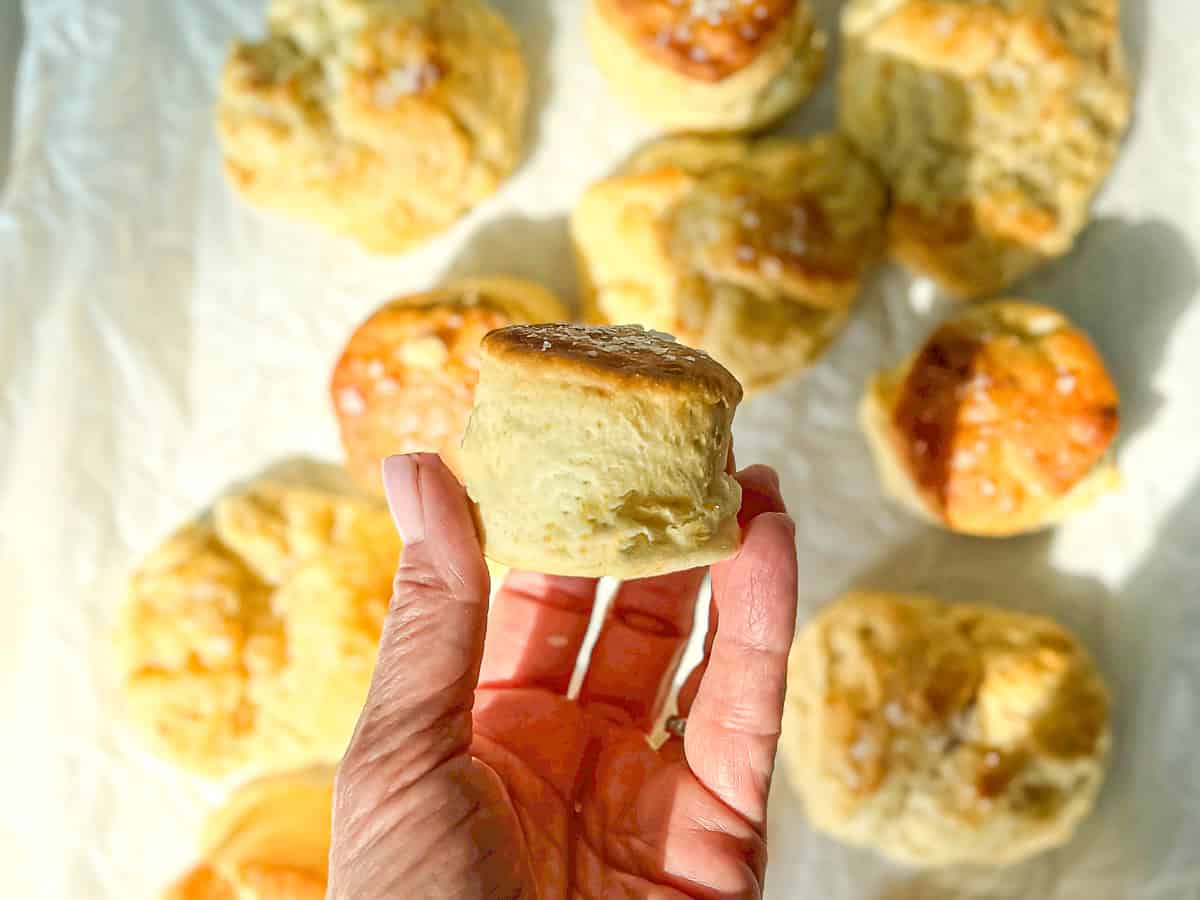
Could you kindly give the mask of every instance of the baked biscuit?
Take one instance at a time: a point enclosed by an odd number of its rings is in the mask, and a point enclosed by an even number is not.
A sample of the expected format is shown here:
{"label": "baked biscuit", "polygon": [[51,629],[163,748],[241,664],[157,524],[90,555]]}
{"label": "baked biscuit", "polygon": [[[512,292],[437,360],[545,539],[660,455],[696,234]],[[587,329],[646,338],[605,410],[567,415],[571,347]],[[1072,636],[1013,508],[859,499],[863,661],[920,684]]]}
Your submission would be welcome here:
{"label": "baked biscuit", "polygon": [[1109,450],[1119,426],[1118,394],[1099,355],[1086,336],[1052,308],[1008,300],[970,308],[941,325],[907,364],[872,379],[860,409],[860,419],[886,490],[910,509],[950,530],[982,536],[1006,536],[1050,526],[1120,484]]}
{"label": "baked biscuit", "polygon": [[586,28],[593,59],[618,94],[641,114],[671,130],[740,131],[764,127],[803,101],[814,89],[823,70],[825,43],[807,0],[589,0]]}
{"label": "baked biscuit", "polygon": [[507,327],[484,338],[480,382],[461,452],[467,492],[477,504],[485,555],[506,566],[554,574],[635,578],[706,565],[734,554],[739,542],[740,486],[726,470],[731,442],[731,424],[742,391],[732,375],[705,354],[638,327],[592,327],[558,324]]}
{"label": "baked biscuit", "polygon": [[859,290],[862,278],[883,247],[886,198],[881,182],[840,137],[829,135],[806,140],[675,137],[654,143],[635,156],[620,174],[589,187],[572,216],[571,229],[580,267],[585,317],[598,324],[639,324],[674,334],[684,343],[702,348],[731,370],[749,393],[770,386],[804,368],[840,328]]}
{"label": "baked biscuit", "polygon": [[891,186],[893,203],[889,226],[891,252],[905,264],[934,278],[949,293],[966,298],[997,292],[1040,263],[1066,253],[1088,220],[1091,199],[1113,164],[1130,115],[1131,101],[1119,33],[1118,0],[850,0],[843,12],[843,60],[839,78],[839,117],[842,130],[884,173]]}
{"label": "baked biscuit", "polygon": [[328,875],[328,857],[331,838],[333,771],[321,769],[262,779],[241,787],[222,809],[209,818],[202,840],[201,862],[166,893],[163,900],[324,900]]}
{"label": "baked biscuit", "polygon": [[223,775],[243,769],[265,771],[339,759],[355,723],[368,685],[401,545],[385,507],[377,502],[270,482],[261,482],[217,502],[212,518],[187,524],[145,559],[133,574],[116,636],[124,692],[130,714],[156,752],[186,768],[209,775]]}
{"label": "baked biscuit", "polygon": [[429,292],[392,301],[374,313],[350,337],[332,374],[331,393],[350,472],[360,487],[381,495],[380,460],[391,454],[418,451],[436,451],[457,473],[459,448],[478,380],[480,341],[487,332],[512,324],[564,320],[569,313],[559,300],[538,285],[513,278],[497,276],[465,279]]}
{"label": "baked biscuit", "polygon": [[222,74],[217,119],[226,172],[233,186],[252,204],[315,220],[335,231],[348,234],[375,252],[400,252],[446,228],[495,189],[515,167],[521,150],[527,101],[526,70],[515,35],[501,17],[481,0],[270,0],[267,37],[255,43],[234,43]]}
{"label": "baked biscuit", "polygon": [[909,865],[1008,864],[1066,842],[1092,806],[1102,782],[1110,743],[1108,693],[1083,646],[1062,627],[1043,617],[972,605],[947,605],[927,596],[854,592],[826,609],[801,632],[791,654],[781,750],[786,768],[814,826],[852,844],[871,847],[895,860]]}

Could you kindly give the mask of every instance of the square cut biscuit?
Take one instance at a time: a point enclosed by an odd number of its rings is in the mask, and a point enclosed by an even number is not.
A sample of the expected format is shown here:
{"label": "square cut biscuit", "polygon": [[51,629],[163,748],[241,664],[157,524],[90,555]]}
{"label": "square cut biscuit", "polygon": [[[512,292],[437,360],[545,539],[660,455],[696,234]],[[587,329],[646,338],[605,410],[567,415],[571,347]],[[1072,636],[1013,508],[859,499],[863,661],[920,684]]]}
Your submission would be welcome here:
{"label": "square cut biscuit", "polygon": [[638,327],[593,327],[570,325],[512,326],[490,334],[484,341],[481,375],[461,454],[466,488],[477,505],[485,555],[505,566],[554,574],[637,578],[706,565],[734,554],[739,543],[740,486],[728,471],[733,414],[743,392],[731,374],[705,354]]}

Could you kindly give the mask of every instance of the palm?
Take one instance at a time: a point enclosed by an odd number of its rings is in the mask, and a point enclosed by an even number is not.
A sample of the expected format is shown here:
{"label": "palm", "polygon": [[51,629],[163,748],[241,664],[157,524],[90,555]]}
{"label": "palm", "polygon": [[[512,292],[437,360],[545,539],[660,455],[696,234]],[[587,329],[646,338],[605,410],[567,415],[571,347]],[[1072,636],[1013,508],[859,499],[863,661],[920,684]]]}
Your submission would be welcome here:
{"label": "palm", "polygon": [[645,732],[621,721],[622,716],[601,705],[586,706],[536,687],[482,690],[476,696],[474,756],[498,775],[520,825],[520,835],[502,845],[522,849],[532,883],[526,893],[532,897],[593,897],[616,898],[743,896],[754,894],[765,857],[762,839],[755,827],[723,803],[700,783],[684,760],[681,742],[673,739],[657,752],[647,742]]}
{"label": "palm", "polygon": [[761,896],[766,802],[782,710],[787,653],[794,624],[796,588],[794,537],[772,472],[757,466],[742,472],[744,545],[737,557],[712,568],[712,599],[704,660],[683,684],[678,701],[688,731],[655,750],[648,741],[690,630],[703,572],[698,570],[625,583],[618,590],[592,651],[577,699],[566,697],[595,601],[596,580],[512,572],[487,608],[488,580],[462,489],[434,456],[399,475],[385,471],[389,500],[406,544],[368,701],[338,775],[328,897],[361,900],[405,897],[502,898],[724,898]]}

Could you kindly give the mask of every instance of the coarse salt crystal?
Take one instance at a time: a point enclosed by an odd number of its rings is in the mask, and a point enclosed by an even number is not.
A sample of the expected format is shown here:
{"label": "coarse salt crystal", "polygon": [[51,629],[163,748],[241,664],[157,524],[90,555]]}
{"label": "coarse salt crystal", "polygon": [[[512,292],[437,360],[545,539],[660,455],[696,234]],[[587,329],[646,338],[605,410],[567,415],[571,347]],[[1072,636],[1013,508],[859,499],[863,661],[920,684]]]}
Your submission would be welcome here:
{"label": "coarse salt crystal", "polygon": [[418,94],[438,80],[438,71],[436,67],[427,63],[417,63],[391,69],[385,78],[376,85],[374,95],[375,105],[384,108],[394,107],[403,97]]}
{"label": "coarse salt crystal", "polygon": [[363,414],[366,408],[364,399],[357,389],[348,387],[342,390],[339,396],[339,407],[344,414],[353,416],[357,416]]}
{"label": "coarse salt crystal", "polygon": [[875,748],[874,742],[869,735],[863,734],[848,750],[850,756],[858,762],[862,762],[871,756]]}

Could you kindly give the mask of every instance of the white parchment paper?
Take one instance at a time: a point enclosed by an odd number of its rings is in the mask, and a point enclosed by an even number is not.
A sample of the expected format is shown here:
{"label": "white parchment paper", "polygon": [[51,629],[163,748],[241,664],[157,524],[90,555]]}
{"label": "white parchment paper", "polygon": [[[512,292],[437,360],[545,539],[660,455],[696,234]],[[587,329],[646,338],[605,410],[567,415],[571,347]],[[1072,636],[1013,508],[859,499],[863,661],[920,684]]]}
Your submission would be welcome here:
{"label": "white parchment paper", "polygon": [[[508,0],[500,4],[521,33],[532,70],[536,117],[528,160],[501,192],[443,237],[402,258],[377,258],[307,225],[256,214],[238,202],[223,182],[211,124],[215,79],[228,39],[262,29],[259,3],[240,0],[25,0],[26,40],[19,71],[11,172],[0,209],[0,779],[0,897],[150,898],[191,859],[197,823],[222,790],[187,778],[144,755],[122,723],[107,656],[107,635],[129,565],[229,483],[295,455],[335,459],[339,450],[325,392],[329,368],[348,330],[389,295],[430,287],[448,272],[504,271],[537,278],[570,297],[574,288],[564,219],[579,193],[651,133],[611,98],[583,51],[579,0]],[[1123,391],[1125,426],[1120,445],[1125,490],[1052,534],[998,543],[959,539],[924,528],[883,502],[853,417],[868,373],[903,356],[950,307],[927,285],[888,268],[874,280],[845,333],[805,379],[744,405],[736,422],[738,458],[776,465],[798,525],[802,618],[852,583],[935,590],[945,596],[1048,611],[1082,633],[1114,685],[1117,736],[1112,773],[1097,811],[1071,846],[1007,871],[907,872],[813,834],[782,774],[772,796],[768,895],[773,898],[1157,900],[1200,897],[1200,308],[1200,7],[1193,0],[1125,0],[1125,34],[1139,88],[1136,124],[1077,252],[1021,286],[1021,292],[1063,308],[1094,335]],[[833,123],[829,80],[787,127],[802,134]],[[838,2],[824,0],[821,17],[834,26]]]}

